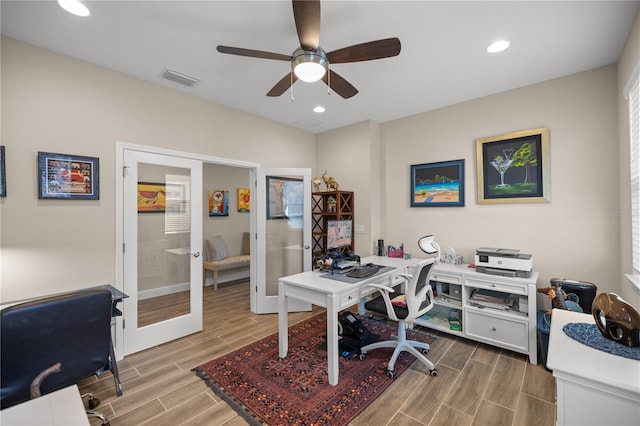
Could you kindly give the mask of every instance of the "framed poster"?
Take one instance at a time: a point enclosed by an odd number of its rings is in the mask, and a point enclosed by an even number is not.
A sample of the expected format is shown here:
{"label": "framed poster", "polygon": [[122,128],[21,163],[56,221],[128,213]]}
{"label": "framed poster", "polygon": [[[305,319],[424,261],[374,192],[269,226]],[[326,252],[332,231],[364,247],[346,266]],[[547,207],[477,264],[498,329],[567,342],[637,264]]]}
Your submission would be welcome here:
{"label": "framed poster", "polygon": [[38,152],[38,199],[74,199],[99,200],[99,158],[91,157],[43,152]]}
{"label": "framed poster", "polygon": [[209,190],[209,217],[229,216],[229,208],[228,204],[229,198],[229,192],[226,190]]}
{"label": "framed poster", "polygon": [[478,204],[550,202],[549,143],[549,128],[538,128],[491,137],[476,140],[478,200]]}
{"label": "framed poster", "polygon": [[139,182],[137,190],[137,197],[138,213],[165,213],[166,207],[166,185],[163,183]]}
{"label": "framed poster", "polygon": [[411,166],[411,207],[433,207],[464,206],[464,159],[458,160],[420,164]]}

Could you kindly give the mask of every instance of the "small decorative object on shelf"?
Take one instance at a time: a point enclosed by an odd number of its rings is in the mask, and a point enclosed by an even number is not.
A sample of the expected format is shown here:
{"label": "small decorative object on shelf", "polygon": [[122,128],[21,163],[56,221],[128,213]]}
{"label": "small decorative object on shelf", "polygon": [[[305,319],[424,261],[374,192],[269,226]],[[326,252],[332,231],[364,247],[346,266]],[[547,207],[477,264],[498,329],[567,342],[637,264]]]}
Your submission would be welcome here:
{"label": "small decorative object on shelf", "polygon": [[314,192],[316,192],[320,191],[320,186],[322,182],[317,176],[315,176],[312,181]]}
{"label": "small decorative object on shelf", "polygon": [[329,196],[327,200],[327,212],[334,213],[336,212],[336,208],[337,204],[336,198],[332,196]]}
{"label": "small decorative object on shelf", "polygon": [[327,191],[332,190],[338,191],[339,184],[338,183],[332,176],[326,177],[327,172],[326,169],[322,176],[322,178],[325,184],[326,188]]}
{"label": "small decorative object on shelf", "polygon": [[596,297],[593,303],[592,313],[596,324],[603,336],[615,342],[623,344],[630,347],[635,347],[640,346],[640,314],[630,305],[619,296],[611,292],[609,293],[602,293]]}

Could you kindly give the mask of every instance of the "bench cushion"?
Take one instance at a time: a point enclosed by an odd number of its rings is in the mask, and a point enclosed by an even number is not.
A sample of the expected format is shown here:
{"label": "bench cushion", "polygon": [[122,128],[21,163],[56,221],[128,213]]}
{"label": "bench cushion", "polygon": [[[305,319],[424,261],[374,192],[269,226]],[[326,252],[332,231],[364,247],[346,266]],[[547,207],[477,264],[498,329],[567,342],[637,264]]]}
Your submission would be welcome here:
{"label": "bench cushion", "polygon": [[250,265],[250,256],[246,255],[239,255],[237,256],[231,256],[226,258],[222,260],[209,262],[204,262],[205,269],[214,270],[220,271],[248,266]]}

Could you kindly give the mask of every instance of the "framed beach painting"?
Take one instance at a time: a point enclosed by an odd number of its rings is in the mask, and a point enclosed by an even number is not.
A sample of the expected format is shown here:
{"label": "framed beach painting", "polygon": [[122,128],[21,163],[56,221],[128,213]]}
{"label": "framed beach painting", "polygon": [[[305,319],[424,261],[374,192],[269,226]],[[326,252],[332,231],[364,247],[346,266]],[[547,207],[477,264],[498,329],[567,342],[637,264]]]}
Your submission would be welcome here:
{"label": "framed beach painting", "polygon": [[411,165],[411,207],[435,207],[464,206],[464,159],[457,160]]}
{"label": "framed beach painting", "polygon": [[549,143],[549,128],[537,128],[528,130],[479,139],[476,140],[477,160],[477,187],[479,204],[516,203],[531,203],[550,202]]}

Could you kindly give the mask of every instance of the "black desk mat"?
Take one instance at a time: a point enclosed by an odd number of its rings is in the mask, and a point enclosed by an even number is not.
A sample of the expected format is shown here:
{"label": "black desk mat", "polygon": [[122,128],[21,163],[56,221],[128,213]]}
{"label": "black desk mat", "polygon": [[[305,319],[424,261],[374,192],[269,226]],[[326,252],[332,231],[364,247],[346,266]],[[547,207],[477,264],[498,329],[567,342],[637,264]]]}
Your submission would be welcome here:
{"label": "black desk mat", "polygon": [[331,271],[321,275],[321,277],[347,283],[357,283],[363,280],[368,279],[375,276],[388,271],[396,268],[393,267],[377,265],[380,267],[376,273],[368,277],[360,278],[353,277],[349,277],[346,273],[342,273],[334,272],[332,275]]}

